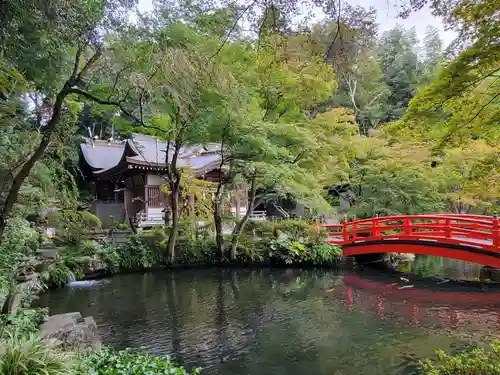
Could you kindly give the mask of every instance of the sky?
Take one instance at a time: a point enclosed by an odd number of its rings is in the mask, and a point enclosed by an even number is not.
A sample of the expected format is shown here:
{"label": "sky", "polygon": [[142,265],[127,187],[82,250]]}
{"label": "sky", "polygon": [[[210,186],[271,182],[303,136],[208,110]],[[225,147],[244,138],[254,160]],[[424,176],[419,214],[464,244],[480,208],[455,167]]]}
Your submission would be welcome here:
{"label": "sky", "polygon": [[[452,42],[456,35],[453,31],[445,31],[442,23],[440,19],[433,16],[427,6],[417,12],[414,12],[406,19],[397,18],[396,9],[390,5],[388,0],[348,0],[349,4],[354,5],[359,5],[368,8],[372,5],[377,11],[377,20],[379,24],[380,33],[381,32],[391,29],[398,24],[400,24],[407,28],[415,27],[418,35],[419,39],[423,39],[425,32],[425,28],[429,25],[435,26],[440,31],[440,35],[443,41],[443,46],[446,47]],[[139,12],[147,12],[153,10],[152,0],[139,0]]]}

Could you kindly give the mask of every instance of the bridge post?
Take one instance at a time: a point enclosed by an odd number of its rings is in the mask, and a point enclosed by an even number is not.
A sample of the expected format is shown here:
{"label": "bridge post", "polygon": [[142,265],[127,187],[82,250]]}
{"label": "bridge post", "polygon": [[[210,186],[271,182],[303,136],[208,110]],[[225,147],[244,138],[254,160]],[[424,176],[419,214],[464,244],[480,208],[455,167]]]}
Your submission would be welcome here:
{"label": "bridge post", "polygon": [[343,236],[344,242],[350,241],[349,240],[349,236],[348,225],[347,216],[344,217],[343,228]]}
{"label": "bridge post", "polygon": [[445,235],[447,238],[451,238],[452,236],[451,220],[449,219],[445,219]]}
{"label": "bridge post", "polygon": [[493,245],[494,249],[496,246],[497,250],[500,250],[500,221],[498,217],[493,218],[492,233],[493,241]]}
{"label": "bridge post", "polygon": [[372,220],[373,234],[374,237],[379,237],[380,235],[379,225],[378,220],[378,214],[376,218]]}
{"label": "bridge post", "polygon": [[411,227],[411,223],[409,218],[404,218],[403,225],[403,233],[407,235],[411,235],[412,233]]}

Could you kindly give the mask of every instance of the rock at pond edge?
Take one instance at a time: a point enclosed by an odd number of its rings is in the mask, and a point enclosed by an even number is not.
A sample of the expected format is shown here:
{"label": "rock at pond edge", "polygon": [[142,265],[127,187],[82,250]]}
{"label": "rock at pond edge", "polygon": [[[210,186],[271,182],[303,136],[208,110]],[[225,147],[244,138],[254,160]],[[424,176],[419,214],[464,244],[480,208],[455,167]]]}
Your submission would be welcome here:
{"label": "rock at pond edge", "polygon": [[78,312],[69,313],[50,316],[47,321],[42,324],[40,328],[40,333],[41,337],[64,349],[74,350],[75,349],[99,349],[101,345],[97,330],[97,325],[95,321],[92,317],[84,317]]}

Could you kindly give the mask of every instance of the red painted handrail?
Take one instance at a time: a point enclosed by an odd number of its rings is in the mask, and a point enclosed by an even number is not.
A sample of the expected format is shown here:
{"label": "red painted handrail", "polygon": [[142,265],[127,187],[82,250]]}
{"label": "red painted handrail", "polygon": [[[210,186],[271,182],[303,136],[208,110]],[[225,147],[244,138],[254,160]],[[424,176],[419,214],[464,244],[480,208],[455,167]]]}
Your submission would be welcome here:
{"label": "red painted handrail", "polygon": [[436,214],[434,215],[415,215],[378,217],[353,221],[340,224],[325,224],[321,226],[328,230],[328,242],[341,245],[389,239],[396,240],[425,240],[453,244],[459,244],[472,246],[495,252],[500,252],[500,219],[489,216],[462,214]]}

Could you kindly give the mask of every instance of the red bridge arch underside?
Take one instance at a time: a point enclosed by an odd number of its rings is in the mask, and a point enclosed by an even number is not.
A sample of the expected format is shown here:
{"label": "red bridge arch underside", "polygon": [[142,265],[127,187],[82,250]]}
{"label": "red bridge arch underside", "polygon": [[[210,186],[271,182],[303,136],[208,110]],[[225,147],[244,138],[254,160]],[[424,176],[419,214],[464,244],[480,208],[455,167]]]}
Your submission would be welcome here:
{"label": "red bridge arch underside", "polygon": [[336,224],[327,224],[322,226],[329,231],[328,242],[342,246],[344,256],[352,256],[368,254],[393,253],[407,253],[437,256],[456,259],[496,268],[500,268],[500,248],[499,219],[488,216],[476,215],[466,215],[440,214],[438,215],[426,215],[379,217]]}

